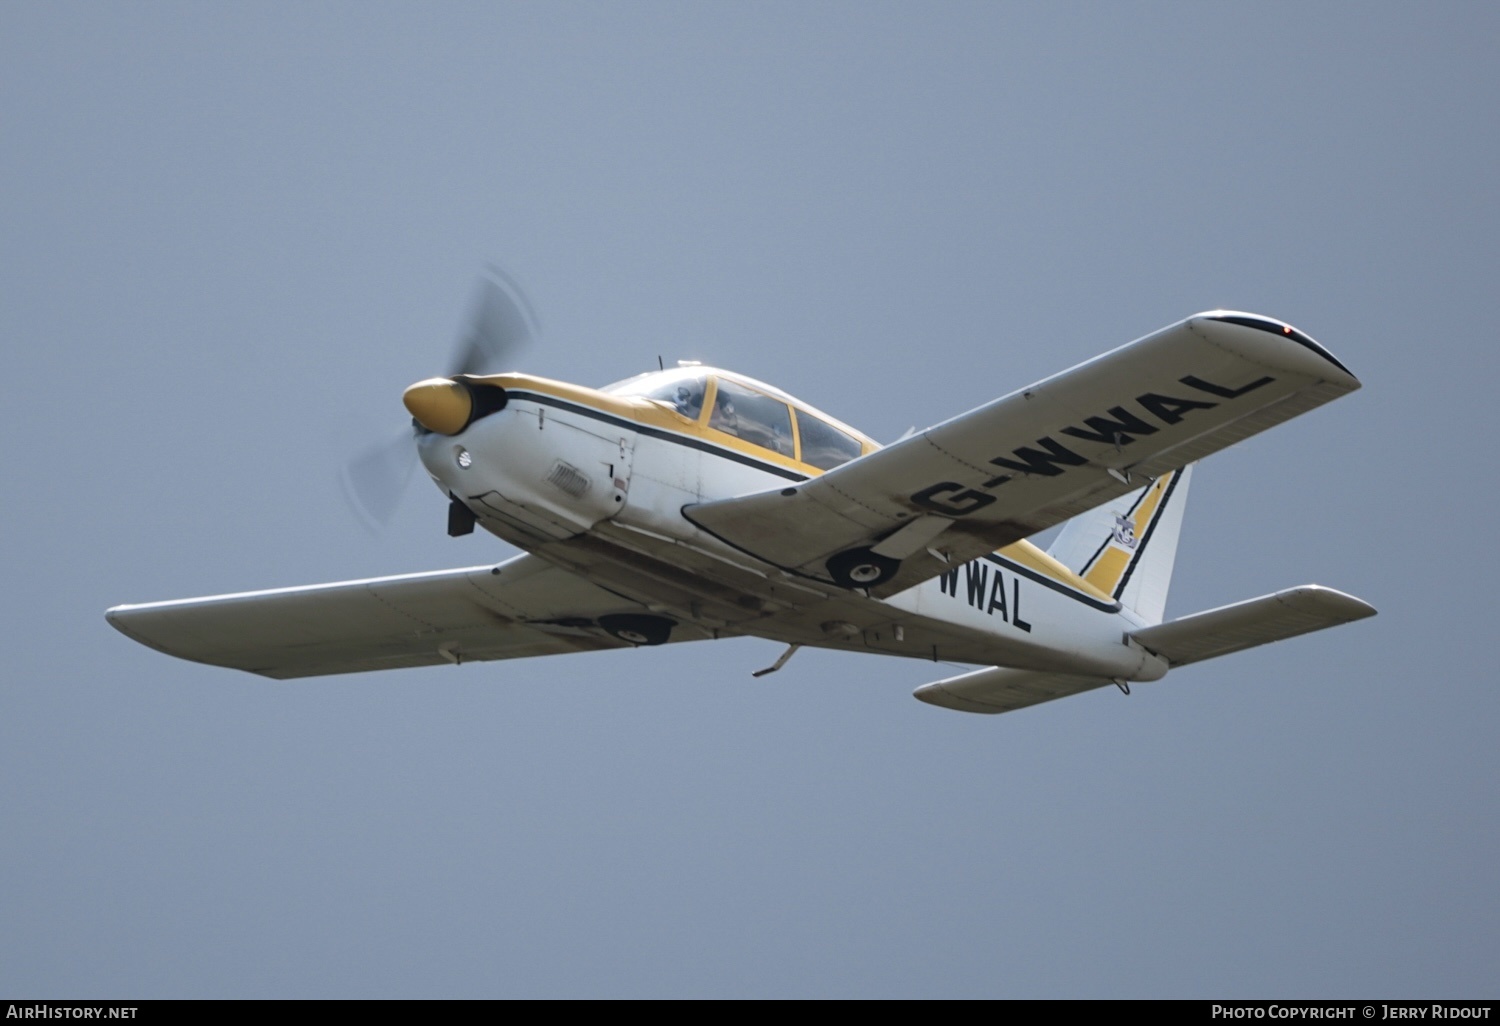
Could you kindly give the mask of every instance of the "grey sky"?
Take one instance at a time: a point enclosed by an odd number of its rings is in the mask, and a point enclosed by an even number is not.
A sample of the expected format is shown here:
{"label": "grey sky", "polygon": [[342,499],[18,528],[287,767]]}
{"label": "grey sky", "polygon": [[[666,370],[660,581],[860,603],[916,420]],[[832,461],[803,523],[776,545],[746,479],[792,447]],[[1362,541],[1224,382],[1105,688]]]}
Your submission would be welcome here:
{"label": "grey sky", "polygon": [[[1497,12],[1484,4],[20,4],[0,5],[0,362],[6,394],[0,617],[0,994],[75,996],[1493,996],[1500,953],[1495,672],[1490,659],[1495,358]],[[1310,581],[1346,589],[1379,607],[1378,619],[1192,668],[1125,698],[1110,689],[998,718],[961,716],[912,701],[911,688],[952,671],[917,662],[805,651],[777,676],[751,680],[777,648],[756,640],[280,684],[172,660],[126,641],[103,622],[106,605],[488,562],[510,551],[488,536],[448,539],[438,492],[414,486],[390,530],[371,538],[343,507],[335,472],[355,448],[401,425],[400,388],[442,367],[480,264],[496,257],[525,284],[546,329],[523,369],[595,385],[687,356],[762,377],[888,441],[1202,309],[1225,305],[1288,319],[1324,343],[1365,381],[1364,391],[1207,461],[1193,481],[1170,616]]]}

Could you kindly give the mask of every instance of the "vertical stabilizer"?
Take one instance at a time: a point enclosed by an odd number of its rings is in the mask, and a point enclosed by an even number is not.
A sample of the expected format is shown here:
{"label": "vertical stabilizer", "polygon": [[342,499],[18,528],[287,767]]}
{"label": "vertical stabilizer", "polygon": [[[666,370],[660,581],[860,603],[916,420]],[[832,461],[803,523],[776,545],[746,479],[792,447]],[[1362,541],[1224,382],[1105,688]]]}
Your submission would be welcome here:
{"label": "vertical stabilizer", "polygon": [[1162,621],[1177,548],[1192,466],[1162,476],[1144,488],[1126,495],[1069,521],[1048,553],[1095,586],[1115,597],[1149,625]]}

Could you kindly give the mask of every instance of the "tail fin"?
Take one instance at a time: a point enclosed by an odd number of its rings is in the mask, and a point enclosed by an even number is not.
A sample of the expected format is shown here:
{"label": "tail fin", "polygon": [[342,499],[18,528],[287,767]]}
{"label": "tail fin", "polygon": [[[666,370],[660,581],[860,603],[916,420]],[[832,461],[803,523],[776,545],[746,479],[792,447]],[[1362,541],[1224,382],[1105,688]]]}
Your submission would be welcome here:
{"label": "tail fin", "polygon": [[1090,583],[1108,593],[1150,625],[1162,622],[1177,548],[1192,466],[1162,476],[1144,488],[1116,499],[1069,521],[1048,552]]}

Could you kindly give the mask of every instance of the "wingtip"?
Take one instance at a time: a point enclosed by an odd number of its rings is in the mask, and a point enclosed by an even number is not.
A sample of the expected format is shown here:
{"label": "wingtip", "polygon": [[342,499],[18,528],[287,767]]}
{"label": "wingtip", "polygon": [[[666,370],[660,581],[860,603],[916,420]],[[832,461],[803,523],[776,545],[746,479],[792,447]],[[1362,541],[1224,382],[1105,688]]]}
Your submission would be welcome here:
{"label": "wingtip", "polygon": [[1202,312],[1187,319],[1191,325],[1209,335],[1213,341],[1257,361],[1301,371],[1318,373],[1322,377],[1335,379],[1350,392],[1363,387],[1357,376],[1325,347],[1304,332],[1279,319],[1241,311],[1220,309]]}
{"label": "wingtip", "polygon": [[1336,615],[1345,623],[1376,616],[1379,612],[1374,606],[1364,600],[1334,588],[1315,584],[1307,584],[1279,592],[1276,597],[1287,605],[1298,605],[1317,609]]}

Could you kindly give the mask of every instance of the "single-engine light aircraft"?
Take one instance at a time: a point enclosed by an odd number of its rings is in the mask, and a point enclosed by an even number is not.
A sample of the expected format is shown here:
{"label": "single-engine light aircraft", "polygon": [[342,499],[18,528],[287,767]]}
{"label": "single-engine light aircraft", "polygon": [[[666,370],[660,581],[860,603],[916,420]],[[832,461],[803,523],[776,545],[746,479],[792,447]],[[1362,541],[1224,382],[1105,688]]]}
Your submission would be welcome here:
{"label": "single-engine light aircraft", "polygon": [[[980,667],[917,687],[915,697],[952,710],[998,714],[1107,685],[1158,680],[1177,667],[1374,615],[1369,604],[1333,589],[1307,585],[1162,622],[1193,462],[1361,387],[1347,368],[1308,335],[1269,317],[1223,310],[1201,313],[887,446],[770,385],[726,370],[683,364],[597,389],[518,373],[482,373],[482,364],[530,333],[523,301],[491,280],[452,374],[411,384],[404,394],[420,462],[449,501],[448,533],[469,534],[476,525],[525,551],[497,565],[111,608],[106,619],[134,640],[174,656],[278,679],[751,636],[788,646],[766,673],[780,669],[801,645],[871,652]],[[1066,521],[1046,552],[1026,539]],[[354,477],[355,493],[379,491],[368,474]]]}

